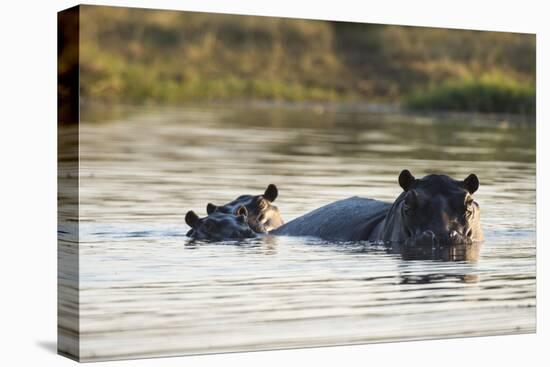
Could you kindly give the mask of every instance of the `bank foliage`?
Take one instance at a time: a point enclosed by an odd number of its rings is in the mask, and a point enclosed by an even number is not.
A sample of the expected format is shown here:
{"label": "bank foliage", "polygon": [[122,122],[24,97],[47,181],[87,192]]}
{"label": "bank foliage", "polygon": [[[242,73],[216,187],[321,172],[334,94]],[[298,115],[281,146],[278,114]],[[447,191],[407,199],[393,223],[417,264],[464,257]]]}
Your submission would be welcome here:
{"label": "bank foliage", "polygon": [[[117,103],[166,103],[177,104],[192,101],[264,100],[287,101],[349,101],[402,103],[412,108],[432,109],[503,110],[526,112],[534,111],[535,53],[535,35],[335,22],[279,18],[84,6],[81,11],[81,95],[86,99]],[[500,81],[488,81],[487,75],[500,75]]]}

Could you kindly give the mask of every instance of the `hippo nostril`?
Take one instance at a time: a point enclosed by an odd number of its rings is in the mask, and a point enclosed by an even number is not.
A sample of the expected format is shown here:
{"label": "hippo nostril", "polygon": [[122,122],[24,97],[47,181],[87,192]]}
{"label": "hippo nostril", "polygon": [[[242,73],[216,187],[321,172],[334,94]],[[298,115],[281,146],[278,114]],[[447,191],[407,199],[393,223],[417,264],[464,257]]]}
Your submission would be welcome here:
{"label": "hippo nostril", "polygon": [[452,230],[454,231],[451,231],[449,236],[450,236],[451,239],[457,238],[459,235],[459,234],[456,230]]}
{"label": "hippo nostril", "polygon": [[469,238],[471,238],[473,233],[472,234],[472,230],[471,228],[467,230],[466,236]]}
{"label": "hippo nostril", "polygon": [[426,242],[432,246],[436,245],[437,240],[434,232],[430,230],[427,230],[422,233],[422,238],[424,238]]}
{"label": "hippo nostril", "polygon": [[430,230],[427,230],[423,232],[424,237],[425,236],[428,236],[434,238],[435,238],[435,234],[434,232]]}

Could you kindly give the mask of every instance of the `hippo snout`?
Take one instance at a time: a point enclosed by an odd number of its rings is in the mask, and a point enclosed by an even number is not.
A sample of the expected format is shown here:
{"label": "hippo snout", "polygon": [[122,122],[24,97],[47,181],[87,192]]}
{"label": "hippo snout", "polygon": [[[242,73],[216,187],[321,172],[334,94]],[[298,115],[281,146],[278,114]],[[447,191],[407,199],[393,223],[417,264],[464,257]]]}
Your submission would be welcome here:
{"label": "hippo snout", "polygon": [[258,221],[253,221],[255,222],[249,222],[249,225],[252,230],[257,233],[266,233],[268,232],[265,227],[262,223]]}
{"label": "hippo snout", "polygon": [[447,241],[443,241],[443,244],[453,245],[462,244],[468,244],[472,243],[471,236],[471,231],[469,231],[465,234],[461,233],[457,231],[454,230],[449,233],[448,237],[444,238]]}
{"label": "hippo snout", "polygon": [[436,236],[434,232],[430,230],[425,230],[421,235],[416,238],[415,242],[417,245],[428,246],[433,246],[437,244],[437,240]]}
{"label": "hippo snout", "polygon": [[437,235],[431,230],[426,230],[419,235],[414,237],[410,239],[409,244],[413,245],[422,246],[442,246],[449,245],[466,244],[471,243],[471,238],[454,230],[448,233],[441,234]]}
{"label": "hippo snout", "polygon": [[254,230],[250,229],[249,229],[245,231],[237,238],[254,238],[258,236],[256,232]]}

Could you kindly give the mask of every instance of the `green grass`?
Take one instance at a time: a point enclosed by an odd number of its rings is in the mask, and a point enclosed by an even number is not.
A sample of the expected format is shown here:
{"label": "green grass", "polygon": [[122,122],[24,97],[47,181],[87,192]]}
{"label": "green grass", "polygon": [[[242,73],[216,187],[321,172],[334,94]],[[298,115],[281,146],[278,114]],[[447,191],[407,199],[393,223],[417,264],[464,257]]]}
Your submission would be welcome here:
{"label": "green grass", "polygon": [[463,80],[450,81],[422,92],[416,92],[405,99],[405,106],[414,110],[434,110],[457,111],[502,113],[521,114],[534,114],[536,109],[535,102],[535,87],[533,83],[520,82],[500,75],[490,75],[479,78],[470,78]]}
{"label": "green grass", "polygon": [[[191,101],[269,100],[282,101],[349,101],[405,104],[412,108],[461,110],[534,112],[535,55],[535,36],[526,34],[393,26],[308,20],[109,7],[82,6],[81,10],[80,55],[80,92],[83,99],[115,103],[181,104]],[[507,75],[497,80],[485,80],[487,75]]]}

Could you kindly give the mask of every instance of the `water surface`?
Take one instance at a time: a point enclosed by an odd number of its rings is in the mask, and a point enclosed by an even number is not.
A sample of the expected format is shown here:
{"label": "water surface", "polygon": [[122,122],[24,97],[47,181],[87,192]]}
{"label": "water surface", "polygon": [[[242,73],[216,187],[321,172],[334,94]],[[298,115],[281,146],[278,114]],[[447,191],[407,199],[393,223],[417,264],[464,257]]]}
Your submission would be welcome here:
{"label": "water surface", "polygon": [[[80,308],[81,358],[90,360],[406,340],[535,332],[535,126],[481,117],[451,116],[411,116],[348,108],[248,106],[199,106],[180,108],[124,108],[114,115],[100,105],[83,108],[80,170]],[[482,183],[475,196],[480,206],[485,238],[477,257],[454,261],[435,259],[409,260],[380,246],[361,243],[342,245],[309,238],[273,237],[226,243],[189,242],[184,216],[191,208],[203,217],[207,202],[222,204],[242,194],[260,194],[270,182],[280,188],[276,204],[287,221],[329,202],[355,195],[391,201],[401,192],[396,176],[406,167],[418,177],[435,172],[463,178],[474,171]]]}

